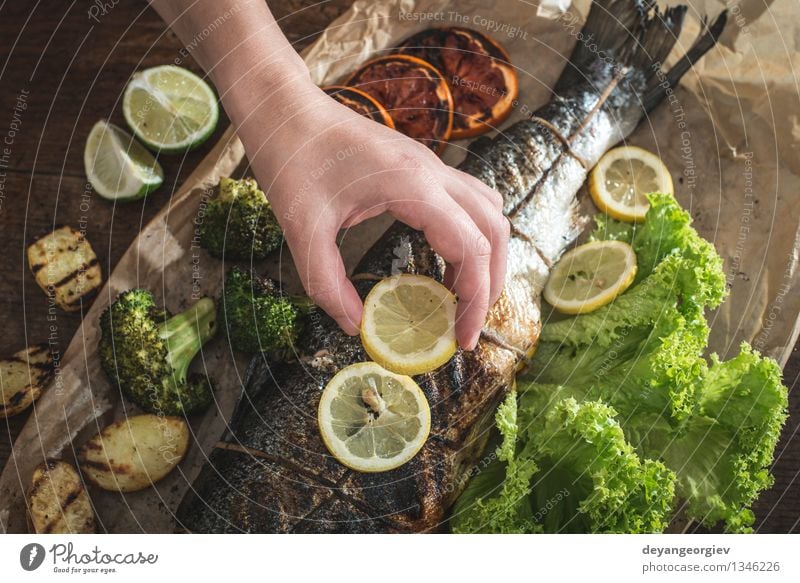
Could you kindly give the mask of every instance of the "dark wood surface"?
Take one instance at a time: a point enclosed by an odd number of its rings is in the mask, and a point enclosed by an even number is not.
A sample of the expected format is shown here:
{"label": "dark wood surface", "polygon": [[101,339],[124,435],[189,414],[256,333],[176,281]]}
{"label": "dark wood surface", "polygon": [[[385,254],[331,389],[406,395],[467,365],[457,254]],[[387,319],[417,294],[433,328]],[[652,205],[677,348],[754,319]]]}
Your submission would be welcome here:
{"label": "dark wood surface", "polygon": [[[170,194],[206,154],[228,122],[224,118],[210,142],[185,156],[162,157],[165,185],[143,202],[116,207],[92,195],[84,196],[87,188],[82,159],[84,139],[98,118],[108,118],[124,127],[119,100],[128,77],[139,68],[177,62],[200,73],[199,67],[185,52],[177,38],[144,2],[125,1],[95,12],[96,21],[87,13],[93,3],[50,0],[39,2],[7,2],[0,4],[0,141],[11,135],[8,167],[0,167],[0,308],[0,357],[35,342],[50,342],[63,353],[80,322],[81,315],[58,312],[54,321],[47,321],[48,301],[29,273],[24,254],[26,241],[57,224],[78,225],[81,220],[107,275],[143,225],[169,200]],[[791,416],[778,449],[774,470],[776,483],[756,504],[759,532],[800,532],[800,436],[800,398],[795,390],[800,376],[800,344],[794,351],[785,371],[785,382],[791,391]],[[273,0],[269,4],[290,40],[300,49],[311,42],[320,31],[352,2],[348,0]],[[6,463],[13,441],[28,416],[23,414],[0,423],[0,468]],[[13,121],[14,109],[22,95],[26,109]]]}

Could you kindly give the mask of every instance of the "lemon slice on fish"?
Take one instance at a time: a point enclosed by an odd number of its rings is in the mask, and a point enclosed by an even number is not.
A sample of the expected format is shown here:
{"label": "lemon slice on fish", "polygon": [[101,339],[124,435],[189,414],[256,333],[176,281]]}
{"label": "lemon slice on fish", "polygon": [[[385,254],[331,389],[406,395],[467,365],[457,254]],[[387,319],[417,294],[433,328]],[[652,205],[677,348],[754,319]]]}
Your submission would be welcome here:
{"label": "lemon slice on fish", "polygon": [[609,303],[628,288],[634,280],[637,269],[637,262],[635,253],[629,244],[619,241],[597,241],[582,245],[565,253],[553,269],[544,289],[544,297],[557,311],[568,314],[581,314],[593,311]]}
{"label": "lemon slice on fish", "polygon": [[646,195],[655,192],[674,194],[672,181],[669,171],[658,156],[641,148],[630,146],[625,146],[610,150],[604,155],[590,173],[588,186],[591,197],[601,211],[619,220],[629,222],[643,222],[649,206]]}
{"label": "lemon slice on fish", "polygon": [[218,122],[219,110],[216,95],[205,81],[187,69],[171,65],[165,65],[147,69],[134,74],[126,87],[123,99],[123,114],[133,133],[152,150],[164,153],[177,153],[187,151],[200,145],[212,134]]}
{"label": "lemon slice on fish", "polygon": [[365,300],[361,328],[361,338],[365,349],[371,358],[382,366],[399,374],[414,375],[432,371],[447,362],[456,351],[455,328],[456,298],[446,287],[429,277],[407,274],[402,274],[384,279],[374,286]]}
{"label": "lemon slice on fish", "polygon": [[410,461],[423,446],[430,432],[430,410],[426,397],[418,385],[409,376],[394,374],[371,361],[348,366],[334,376],[323,391],[318,410],[318,422],[323,441],[332,455],[343,465],[360,472],[381,472],[394,469]]}

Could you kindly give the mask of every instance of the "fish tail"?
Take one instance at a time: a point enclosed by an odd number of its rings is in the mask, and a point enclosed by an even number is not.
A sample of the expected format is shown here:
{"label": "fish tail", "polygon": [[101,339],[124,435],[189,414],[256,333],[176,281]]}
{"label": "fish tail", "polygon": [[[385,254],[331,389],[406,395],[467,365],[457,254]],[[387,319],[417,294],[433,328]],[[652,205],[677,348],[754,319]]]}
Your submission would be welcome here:
{"label": "fish tail", "polygon": [[[709,27],[704,20],[703,31],[687,53],[665,74],[660,67],[672,50],[680,34],[687,10],[686,5],[673,6],[661,11],[654,0],[594,0],[583,28],[575,35],[577,40],[568,64],[556,85],[555,92],[561,94],[579,84],[591,83],[600,94],[612,83],[619,88],[616,95],[633,93],[638,97],[636,105],[641,111],[648,111],[661,101],[670,87],[674,86],[699,58],[714,46],[726,23],[726,12],[722,12]],[[632,100],[625,100],[617,108],[630,106]],[[608,105],[614,105],[613,98]]]}
{"label": "fish tail", "polygon": [[647,112],[655,107],[666,95],[671,88],[675,87],[683,75],[707,52],[715,45],[725,27],[727,20],[727,10],[723,10],[711,24],[704,17],[701,31],[697,38],[685,55],[663,75],[663,80],[654,83],[652,79],[643,99],[643,106]]}

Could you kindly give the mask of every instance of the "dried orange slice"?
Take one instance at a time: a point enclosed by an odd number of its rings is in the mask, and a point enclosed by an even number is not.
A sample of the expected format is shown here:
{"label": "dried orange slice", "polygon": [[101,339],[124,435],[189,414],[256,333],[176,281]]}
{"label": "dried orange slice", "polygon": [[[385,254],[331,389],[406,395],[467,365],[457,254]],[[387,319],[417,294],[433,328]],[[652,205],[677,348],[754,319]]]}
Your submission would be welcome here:
{"label": "dried orange slice", "polygon": [[358,88],[371,96],[385,107],[394,121],[396,129],[439,153],[443,151],[450,136],[453,122],[453,102],[451,93],[447,83],[442,75],[435,67],[423,60],[409,55],[390,55],[369,61],[353,74],[348,80],[347,85]]}
{"label": "dried orange slice", "polygon": [[323,91],[340,103],[363,116],[394,129],[395,127],[394,122],[384,106],[380,104],[377,100],[365,92],[355,88],[338,85],[334,85],[323,88]]}
{"label": "dried orange slice", "polygon": [[519,92],[518,78],[515,69],[511,66],[509,54],[499,43],[477,31],[459,27],[427,29],[410,37],[401,43],[397,50],[401,53],[419,57],[430,63],[444,75],[453,96],[454,112],[452,139],[462,139],[476,136],[498,127],[509,116]]}

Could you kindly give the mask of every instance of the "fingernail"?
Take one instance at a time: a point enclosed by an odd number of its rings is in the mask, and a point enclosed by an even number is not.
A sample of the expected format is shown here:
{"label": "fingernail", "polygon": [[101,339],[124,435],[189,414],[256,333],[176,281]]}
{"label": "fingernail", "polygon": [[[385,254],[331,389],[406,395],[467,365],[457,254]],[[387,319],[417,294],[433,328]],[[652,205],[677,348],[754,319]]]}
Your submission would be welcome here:
{"label": "fingernail", "polygon": [[350,336],[354,336],[358,335],[360,331],[358,327],[356,327],[349,319],[344,322],[340,322],[340,326],[345,333]]}

